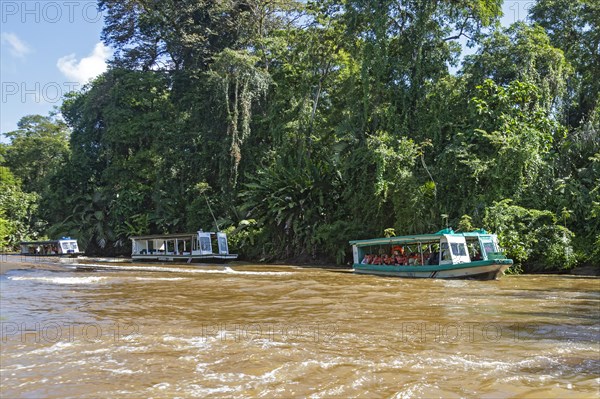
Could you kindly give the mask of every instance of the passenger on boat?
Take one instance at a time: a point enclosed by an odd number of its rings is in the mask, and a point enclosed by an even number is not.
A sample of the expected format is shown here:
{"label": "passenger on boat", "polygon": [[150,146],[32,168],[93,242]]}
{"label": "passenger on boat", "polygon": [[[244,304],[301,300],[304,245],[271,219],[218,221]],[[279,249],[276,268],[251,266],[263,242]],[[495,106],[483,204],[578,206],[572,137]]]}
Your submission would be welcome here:
{"label": "passenger on boat", "polygon": [[422,261],[421,254],[415,253],[414,258],[414,264],[415,266],[422,265]]}
{"label": "passenger on boat", "polygon": [[428,250],[424,251],[421,257],[420,255],[418,259],[420,265],[427,265],[430,257],[431,257],[431,252]]}
{"label": "passenger on boat", "polygon": [[429,265],[438,265],[439,263],[439,252],[435,251],[429,256],[429,260],[428,258],[427,263]]}
{"label": "passenger on boat", "polygon": [[373,259],[373,255],[371,254],[365,254],[365,255],[361,263],[364,264],[369,264],[371,263]]}
{"label": "passenger on boat", "polygon": [[403,265],[403,257],[399,255],[396,255],[394,258],[394,264],[397,265]]}
{"label": "passenger on boat", "polygon": [[381,260],[382,264],[387,265],[391,264],[390,263],[390,259],[388,255],[387,254],[383,254]]}
{"label": "passenger on boat", "polygon": [[409,265],[415,266],[420,265],[421,265],[421,259],[420,254],[413,252],[410,256],[408,261]]}
{"label": "passenger on boat", "polygon": [[392,249],[393,253],[396,254],[396,250],[399,254],[404,254],[404,248],[402,246],[396,245],[397,246],[393,246]]}

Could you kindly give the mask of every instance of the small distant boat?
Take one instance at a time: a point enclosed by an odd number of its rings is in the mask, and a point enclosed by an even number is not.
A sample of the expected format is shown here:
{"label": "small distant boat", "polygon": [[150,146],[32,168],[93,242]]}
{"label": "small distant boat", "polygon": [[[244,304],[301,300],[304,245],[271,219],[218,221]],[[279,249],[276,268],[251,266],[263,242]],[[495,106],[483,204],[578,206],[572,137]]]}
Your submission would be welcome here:
{"label": "small distant boat", "polygon": [[78,246],[77,240],[70,237],[63,237],[57,240],[29,241],[20,243],[21,255],[34,256],[62,256],[69,255],[73,256],[80,253]]}
{"label": "small distant boat", "polygon": [[430,234],[406,236],[350,241],[353,249],[354,273],[388,276],[415,278],[464,279],[491,280],[499,278],[514,263],[501,252],[496,235],[488,233],[484,230],[465,233],[456,233],[451,229],[445,229],[436,233]]}
{"label": "small distant boat", "polygon": [[[229,253],[228,243],[226,234],[222,232],[205,232],[201,230],[195,233],[167,234],[159,235],[133,236],[129,238],[132,240],[132,260],[147,261],[185,261],[189,263],[197,261],[227,261],[237,259],[238,255]],[[218,251],[213,253],[213,244],[216,244]]]}

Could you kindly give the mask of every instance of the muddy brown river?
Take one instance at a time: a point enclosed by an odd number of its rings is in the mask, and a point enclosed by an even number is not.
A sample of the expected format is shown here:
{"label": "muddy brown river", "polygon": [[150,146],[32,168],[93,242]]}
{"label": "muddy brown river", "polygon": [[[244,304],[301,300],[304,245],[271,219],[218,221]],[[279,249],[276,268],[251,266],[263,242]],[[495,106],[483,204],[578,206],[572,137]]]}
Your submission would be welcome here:
{"label": "muddy brown river", "polygon": [[0,276],[1,374],[1,398],[248,398],[439,398],[477,397],[482,398],[599,398],[600,378],[600,279],[570,276],[506,276],[494,282],[388,278],[353,274],[346,271],[286,266],[258,266],[108,265],[109,270],[83,271],[12,270]]}

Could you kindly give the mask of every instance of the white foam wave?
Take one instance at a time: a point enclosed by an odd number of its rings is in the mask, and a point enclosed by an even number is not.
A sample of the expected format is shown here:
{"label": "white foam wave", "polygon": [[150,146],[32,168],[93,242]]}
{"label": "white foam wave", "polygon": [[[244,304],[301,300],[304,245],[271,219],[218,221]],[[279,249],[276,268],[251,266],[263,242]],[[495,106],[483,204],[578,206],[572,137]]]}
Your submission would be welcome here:
{"label": "white foam wave", "polygon": [[110,352],[113,350],[109,348],[99,348],[101,349],[82,351],[81,353],[86,355],[90,355],[103,353]]}
{"label": "white foam wave", "polygon": [[14,281],[36,281],[54,284],[76,284],[80,285],[91,284],[95,284],[107,279],[106,277],[95,276],[81,277],[40,277],[18,276],[11,276],[7,278]]}
{"label": "white foam wave", "polygon": [[214,336],[200,336],[187,338],[168,335],[163,337],[163,341],[171,343],[175,348],[176,350],[195,349],[201,349],[206,350],[210,349],[213,345],[219,338]]}
{"label": "white foam wave", "polygon": [[33,364],[27,365],[18,364],[14,364],[5,368],[0,368],[0,372],[3,374],[9,371],[16,371],[24,369],[29,369],[40,366],[42,365]]}
{"label": "white foam wave", "polygon": [[121,336],[120,339],[121,341],[128,342],[138,342],[138,341],[142,335],[138,333],[134,332],[131,333],[126,335]]}
{"label": "white foam wave", "polygon": [[75,263],[73,266],[87,269],[92,268],[96,268],[102,270],[140,271],[159,272],[173,272],[180,273],[203,274],[221,274],[244,275],[251,275],[264,276],[273,275],[280,276],[293,274],[293,272],[256,271],[243,271],[235,270],[229,267],[225,267],[221,269],[210,269],[202,267],[192,268],[165,267],[163,266],[131,266],[115,265],[93,264],[85,264]]}
{"label": "white foam wave", "polygon": [[314,393],[308,397],[311,399],[316,399],[334,397],[343,397],[344,387],[343,385],[339,385],[341,386],[334,387],[318,393]]}
{"label": "white foam wave", "polygon": [[458,288],[464,287],[469,285],[471,281],[467,280],[459,280],[441,279],[437,279],[441,281],[443,285],[447,287]]}
{"label": "white foam wave", "polygon": [[40,348],[38,349],[33,350],[28,354],[48,354],[56,352],[59,352],[65,349],[72,347],[74,344],[71,342],[59,342],[49,347]]}
{"label": "white foam wave", "polygon": [[249,341],[250,344],[254,345],[259,346],[263,349],[268,349],[276,347],[288,347],[289,343],[285,342],[281,342],[275,341],[272,339],[262,338],[264,339],[254,339]]}
{"label": "white foam wave", "polygon": [[301,367],[308,368],[306,367],[314,366],[325,369],[326,370],[330,368],[340,364],[340,362],[336,360],[337,361],[311,360],[307,360],[309,361],[304,361],[300,363]]}
{"label": "white foam wave", "polygon": [[141,281],[177,281],[186,280],[186,278],[180,277],[175,277],[171,278],[165,277],[159,277],[155,278],[149,277],[137,277],[134,279]]}
{"label": "white foam wave", "polygon": [[[410,384],[410,385],[403,387],[403,389],[395,394],[392,398],[395,399],[408,399],[418,397],[423,397],[426,390],[431,388],[432,385],[425,383],[420,382],[418,383]],[[438,396],[441,397],[443,396]]]}
{"label": "white foam wave", "polygon": [[200,397],[215,396],[219,397],[224,395],[223,394],[235,392],[240,389],[235,389],[230,387],[222,386],[217,388],[213,388],[205,387],[194,384],[189,387],[191,391],[192,397]]}
{"label": "white foam wave", "polygon": [[547,356],[541,355],[518,361],[506,361],[481,358],[473,358],[470,356],[462,357],[464,356],[453,355],[443,359],[433,358],[423,358],[419,364],[415,365],[415,368],[427,368],[434,367],[445,368],[452,367],[457,368],[461,367],[465,370],[469,370],[476,371],[483,375],[500,371],[506,372],[520,370],[524,368],[535,367],[546,368],[560,366],[560,360]]}
{"label": "white foam wave", "polygon": [[125,368],[115,369],[110,369],[104,368],[103,370],[107,371],[113,374],[122,375],[126,375],[139,374],[144,372],[141,370],[134,371],[134,370],[129,369]]}
{"label": "white foam wave", "polygon": [[357,389],[358,389],[363,386],[363,385],[369,381],[369,378],[365,376],[361,376],[355,380],[352,384],[352,388]]}

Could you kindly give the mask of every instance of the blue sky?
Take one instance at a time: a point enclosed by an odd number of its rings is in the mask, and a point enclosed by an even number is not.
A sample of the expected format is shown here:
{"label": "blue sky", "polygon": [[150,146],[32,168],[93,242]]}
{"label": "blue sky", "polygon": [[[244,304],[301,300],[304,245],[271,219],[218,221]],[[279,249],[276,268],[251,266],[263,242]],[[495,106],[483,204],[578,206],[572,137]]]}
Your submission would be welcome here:
{"label": "blue sky", "polygon": [[[101,43],[100,35],[103,24],[103,16],[97,9],[96,0],[66,0],[62,1],[42,0],[0,0],[0,82],[1,86],[0,113],[0,132],[5,133],[16,129],[20,118],[29,114],[37,114],[46,115],[62,103],[62,95],[71,90],[80,88],[90,79],[106,70],[106,61],[111,58],[112,51]],[[527,10],[534,2],[529,0],[509,0],[503,5],[504,15],[502,23],[506,26],[515,21],[526,17]],[[1,141],[6,142],[5,137],[0,137]]]}
{"label": "blue sky", "polygon": [[45,115],[62,102],[62,95],[71,90],[81,88],[85,82],[106,70],[106,60],[111,56],[111,51],[100,43],[100,34],[103,23],[103,16],[98,12],[95,0],[73,1],[20,1],[0,0],[0,80],[1,88],[0,111],[0,131],[4,133],[16,129],[20,118],[28,114],[38,114]]}

